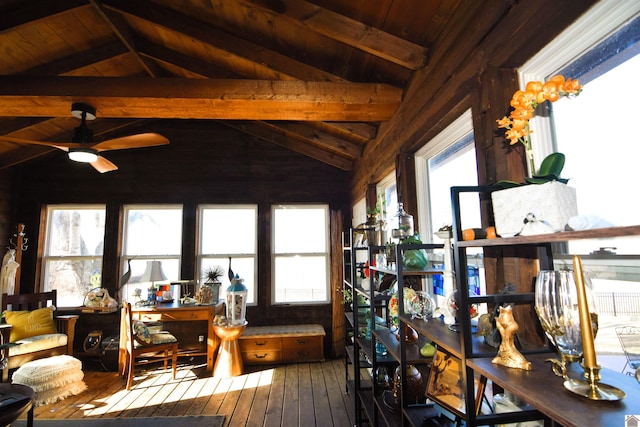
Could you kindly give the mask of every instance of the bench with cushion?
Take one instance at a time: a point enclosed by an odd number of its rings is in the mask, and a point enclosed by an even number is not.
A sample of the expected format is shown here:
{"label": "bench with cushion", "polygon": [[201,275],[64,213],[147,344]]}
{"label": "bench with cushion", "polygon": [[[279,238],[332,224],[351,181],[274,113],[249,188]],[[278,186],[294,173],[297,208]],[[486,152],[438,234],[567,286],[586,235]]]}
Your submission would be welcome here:
{"label": "bench with cushion", "polygon": [[77,315],[55,316],[55,310],[58,294],[54,291],[32,294],[8,295],[3,293],[2,300],[2,310],[4,317],[0,326],[0,333],[2,337],[2,343],[19,344],[3,349],[3,356],[7,358],[7,365],[2,371],[2,382],[7,382],[9,378],[9,371],[19,367],[30,361],[57,355],[73,355],[73,344]]}
{"label": "bench with cushion", "polygon": [[243,335],[239,337],[239,341],[244,364],[266,364],[303,362],[324,360],[324,341],[325,331],[321,324],[302,324],[300,325],[286,325],[247,327]]}

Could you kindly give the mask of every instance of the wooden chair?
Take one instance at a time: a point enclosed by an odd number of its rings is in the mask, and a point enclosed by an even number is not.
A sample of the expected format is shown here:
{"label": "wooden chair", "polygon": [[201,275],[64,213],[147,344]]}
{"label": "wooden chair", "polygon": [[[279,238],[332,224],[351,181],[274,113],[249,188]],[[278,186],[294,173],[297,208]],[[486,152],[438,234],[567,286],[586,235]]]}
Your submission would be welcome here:
{"label": "wooden chair", "polygon": [[625,326],[623,327],[616,327],[615,330],[627,360],[627,361],[622,371],[624,373],[628,365],[633,371],[626,374],[633,376],[640,367],[640,327]]}
{"label": "wooden chair", "polygon": [[133,381],[135,366],[145,364],[163,361],[165,371],[167,368],[168,361],[171,359],[173,379],[176,379],[178,344],[177,340],[171,342],[158,344],[148,343],[137,337],[134,328],[130,303],[125,303],[122,309],[121,328],[121,351],[124,351],[124,363],[121,375],[127,377],[126,389],[130,391]]}
{"label": "wooden chair", "polygon": [[[78,315],[54,315],[54,321],[57,332],[66,335],[66,344],[54,344],[41,349],[39,344],[23,344],[19,346],[2,350],[8,364],[2,371],[2,382],[7,382],[9,378],[9,370],[17,368],[30,361],[57,355],[73,355],[73,348],[76,322],[79,317]],[[31,311],[50,306],[57,306],[57,291],[53,290],[48,292],[29,294],[8,295],[3,293],[1,311]],[[9,343],[12,325],[8,324],[0,324],[0,333],[3,343]],[[35,350],[31,351],[32,346]]]}

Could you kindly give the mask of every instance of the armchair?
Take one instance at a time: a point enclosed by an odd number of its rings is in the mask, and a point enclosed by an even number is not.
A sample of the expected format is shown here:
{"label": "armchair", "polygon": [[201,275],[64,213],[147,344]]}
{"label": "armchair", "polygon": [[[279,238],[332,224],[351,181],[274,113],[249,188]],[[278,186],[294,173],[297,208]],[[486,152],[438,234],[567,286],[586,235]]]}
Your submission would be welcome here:
{"label": "armchair", "polygon": [[[9,295],[3,293],[1,310],[5,315],[5,319],[0,325],[1,343],[8,343],[17,344],[1,350],[6,366],[2,367],[2,382],[7,382],[9,378],[9,371],[18,367],[27,362],[56,355],[73,354],[73,345],[76,322],[79,316],[73,315],[55,316],[53,307],[57,305],[57,292],[53,290],[48,292],[31,294]],[[37,325],[33,327],[34,316]]]}

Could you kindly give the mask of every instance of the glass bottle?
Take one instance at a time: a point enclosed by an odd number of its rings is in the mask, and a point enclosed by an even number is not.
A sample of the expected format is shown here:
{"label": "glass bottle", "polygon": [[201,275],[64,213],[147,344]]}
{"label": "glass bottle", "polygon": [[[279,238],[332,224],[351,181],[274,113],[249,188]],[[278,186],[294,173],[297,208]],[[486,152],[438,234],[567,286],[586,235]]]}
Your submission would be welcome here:
{"label": "glass bottle", "polygon": [[394,227],[392,230],[392,237],[394,238],[403,239],[410,236],[414,236],[414,225],[413,216],[405,212],[403,205],[403,203],[398,203],[398,211],[394,218]]}

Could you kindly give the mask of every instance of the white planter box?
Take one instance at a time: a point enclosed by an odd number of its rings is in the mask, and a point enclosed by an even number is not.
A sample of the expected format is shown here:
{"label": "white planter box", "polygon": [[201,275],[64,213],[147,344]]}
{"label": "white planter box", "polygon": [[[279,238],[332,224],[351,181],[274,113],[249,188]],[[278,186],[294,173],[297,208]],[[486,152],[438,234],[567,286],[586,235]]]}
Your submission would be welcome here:
{"label": "white planter box", "polygon": [[563,231],[570,218],[578,214],[577,210],[576,189],[556,181],[552,181],[544,184],[534,184],[497,191],[491,193],[496,230],[497,234],[503,237],[510,237],[521,231],[524,224],[523,220],[528,213],[533,213],[538,220],[544,220],[556,231]]}

